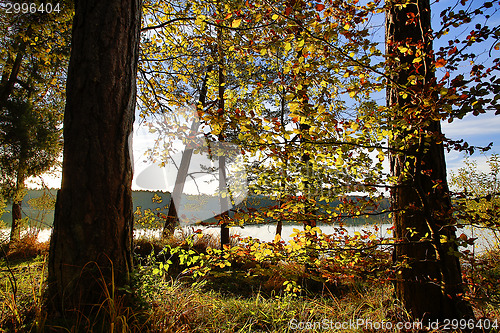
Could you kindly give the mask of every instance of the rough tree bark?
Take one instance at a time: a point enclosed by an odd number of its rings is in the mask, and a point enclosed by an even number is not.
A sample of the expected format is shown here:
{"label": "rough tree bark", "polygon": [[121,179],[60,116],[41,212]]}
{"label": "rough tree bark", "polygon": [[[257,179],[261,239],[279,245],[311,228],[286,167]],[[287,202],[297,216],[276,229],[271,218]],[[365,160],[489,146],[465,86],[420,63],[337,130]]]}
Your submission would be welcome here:
{"label": "rough tree bark", "polygon": [[446,176],[446,168],[440,123],[435,104],[436,93],[432,91],[435,84],[432,50],[430,7],[429,0],[411,0],[404,6],[399,6],[397,1],[389,1],[386,16],[386,51],[389,63],[388,74],[391,79],[387,91],[388,106],[393,110],[393,119],[396,133],[391,146],[406,153],[393,153],[391,157],[391,171],[398,185],[392,192],[392,207],[396,211],[394,215],[395,235],[397,242],[393,255],[395,262],[402,265],[396,276],[395,289],[396,296],[414,319],[435,320],[435,319],[474,318],[472,308],[461,296],[463,291],[459,258],[453,253],[456,249],[451,204]]}
{"label": "rough tree bark", "polygon": [[131,191],[132,174],[131,143],[135,106],[137,65],[139,48],[139,34],[141,22],[141,0],[86,0],[76,2],[72,41],[72,48],[67,81],[67,98],[64,121],[64,144],[62,185],[57,197],[53,232],[51,240],[48,269],[48,301],[54,311],[66,313],[76,310],[86,311],[100,305],[105,298],[104,290],[127,285],[132,267],[131,247],[132,243],[133,211]]}

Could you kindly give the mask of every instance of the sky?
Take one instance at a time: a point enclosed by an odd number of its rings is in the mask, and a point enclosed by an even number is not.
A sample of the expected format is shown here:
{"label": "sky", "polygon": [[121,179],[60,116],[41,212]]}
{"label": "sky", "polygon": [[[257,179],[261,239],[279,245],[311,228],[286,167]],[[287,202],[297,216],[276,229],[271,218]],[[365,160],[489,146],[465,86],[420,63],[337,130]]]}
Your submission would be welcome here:
{"label": "sky", "polygon": [[[487,146],[490,142],[494,142],[491,150],[484,153],[475,152],[469,159],[478,161],[478,169],[484,172],[490,171],[486,163],[487,157],[494,153],[500,154],[500,115],[495,116],[494,113],[488,113],[476,117],[472,115],[468,115],[461,120],[456,120],[451,123],[443,123],[442,126],[443,131],[449,138],[457,140],[462,138],[471,145],[478,146]],[[456,151],[452,151],[446,154],[447,167],[448,171],[455,171],[459,168],[464,166],[464,153],[460,153]]]}

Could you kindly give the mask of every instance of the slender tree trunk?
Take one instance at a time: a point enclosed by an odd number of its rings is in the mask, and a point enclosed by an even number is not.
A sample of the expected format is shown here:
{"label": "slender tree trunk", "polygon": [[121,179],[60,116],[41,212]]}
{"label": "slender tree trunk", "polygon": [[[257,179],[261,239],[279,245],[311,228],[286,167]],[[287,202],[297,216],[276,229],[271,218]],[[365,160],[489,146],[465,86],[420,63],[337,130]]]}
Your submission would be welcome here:
{"label": "slender tree trunk", "polygon": [[281,236],[282,234],[283,223],[281,219],[279,220],[278,220],[276,229],[276,233],[274,234]]}
{"label": "slender tree trunk", "polygon": [[[304,222],[304,228],[311,227],[316,227],[316,221],[315,210],[312,201],[312,196],[315,190],[312,183],[313,179],[313,167],[311,161],[311,157],[307,150],[305,142],[309,137],[309,133],[310,125],[302,122],[299,124],[300,136],[300,142],[301,150],[305,152],[301,155],[302,166],[301,173],[303,186],[304,208],[303,214]],[[306,72],[299,72],[301,88],[297,93],[299,99],[302,116],[307,118],[310,112],[310,109],[308,93],[308,84],[305,77]],[[302,50],[299,50],[297,57],[298,58],[302,57]]]}
{"label": "slender tree trunk", "polygon": [[131,249],[132,245],[133,213],[131,185],[132,179],[132,130],[136,100],[136,79],[141,19],[141,0],[87,0],[77,1],[73,26],[72,47],[67,83],[67,98],[64,121],[64,144],[62,185],[57,196],[53,234],[51,239],[48,270],[48,300],[54,310],[68,314],[83,311],[83,315],[89,315],[88,311],[100,308],[108,292],[112,295],[119,288],[128,284],[132,267]]}
{"label": "slender tree trunk", "polygon": [[463,292],[459,259],[453,254],[457,249],[453,241],[455,237],[449,192],[446,177],[446,168],[441,130],[434,101],[437,96],[432,90],[435,79],[433,64],[430,15],[430,5],[428,0],[412,0],[404,6],[396,6],[395,0],[389,3],[386,18],[386,40],[388,60],[388,74],[392,80],[387,89],[388,106],[393,110],[395,136],[391,144],[393,148],[406,151],[403,153],[392,153],[391,158],[392,175],[397,179],[397,186],[392,192],[392,208],[397,211],[394,216],[395,234],[397,241],[393,255],[396,264],[401,264],[395,283],[395,292],[398,299],[414,319],[433,320],[473,318],[472,307],[460,296]]}
{"label": "slender tree trunk", "polygon": [[22,212],[21,208],[22,204],[22,199],[21,201],[15,200],[12,204],[12,223],[10,237],[10,244],[14,244],[20,241],[21,235],[21,226]]}
{"label": "slender tree trunk", "polygon": [[[300,119],[299,126],[299,144],[303,153],[301,157],[301,168],[300,172],[302,177],[303,195],[302,193],[304,205],[303,214],[303,222],[304,228],[316,226],[316,218],[311,196],[312,192],[311,193],[312,186],[311,182],[312,178],[312,168],[311,157],[307,150],[305,143],[310,137],[309,134],[310,125],[306,122]],[[299,103],[299,116],[306,119],[310,118],[311,108],[308,91],[309,85],[306,69],[301,68],[296,76],[300,89],[296,90],[296,96],[295,96]],[[292,1],[297,12],[300,12],[302,7],[306,6],[306,2]],[[302,28],[297,28],[295,35],[297,40],[306,37]],[[296,58],[299,65],[303,56],[303,51],[304,47],[297,50]],[[294,13],[294,18],[299,21],[301,20],[300,16],[296,17]]]}
{"label": "slender tree trunk", "polygon": [[[186,146],[181,158],[181,162],[176,177],[174,188],[171,195],[167,216],[161,237],[166,238],[170,235],[172,235],[179,220],[175,202],[180,203],[181,197],[188,174],[190,164],[194,149],[191,147]],[[199,100],[197,106],[197,115],[200,116],[205,106],[207,93],[207,86],[208,74],[212,71],[212,66],[208,66],[207,71],[204,77],[201,91],[200,92]],[[194,118],[190,131],[190,137],[193,137],[197,135],[201,119],[199,116],[198,119]]]}
{"label": "slender tree trunk", "polygon": [[19,165],[17,172],[16,187],[15,192],[13,197],[12,208],[12,223],[10,237],[10,244],[14,244],[19,242],[21,238],[21,232],[22,224],[21,226],[22,214],[22,203],[24,195],[25,183],[25,167],[24,162],[22,158],[20,158]]}
{"label": "slender tree trunk", "polygon": [[220,155],[218,159],[219,173],[219,189],[221,193],[219,198],[220,202],[220,206],[221,212],[220,216],[222,220],[221,229],[221,248],[223,249],[225,244],[226,245],[230,244],[230,238],[229,229],[227,221],[229,208],[228,196],[222,194],[227,194],[226,169],[226,156]]}
{"label": "slender tree trunk", "polygon": [[[282,160],[283,166],[280,183],[280,193],[278,193],[279,197],[278,206],[279,204],[280,209],[284,203],[283,197],[286,193],[287,178],[288,170],[288,141],[284,136],[284,157]],[[286,102],[285,98],[286,92],[284,85],[281,92],[281,99],[280,122],[283,133],[285,130],[285,126],[284,124],[285,120]],[[277,220],[276,234],[281,237],[282,233],[283,223],[283,213],[281,213],[278,222]]]}
{"label": "slender tree trunk", "polygon": [[[316,214],[314,204],[312,199],[313,191],[312,183],[313,175],[311,156],[308,150],[308,146],[307,141],[310,141],[309,129],[311,127],[308,122],[311,115],[311,105],[309,102],[309,81],[307,75],[307,70],[301,67],[296,77],[298,83],[296,93],[296,97],[299,103],[299,114],[300,118],[299,127],[299,147],[302,152],[301,159],[301,167],[300,171],[302,187],[302,201],[304,205],[302,214],[303,226],[305,230],[316,227]],[[318,257],[318,251],[310,247],[306,247],[306,252],[309,258],[306,260],[304,270],[305,275],[301,284],[307,289],[312,289],[317,287],[318,282],[309,277],[314,269],[312,264]],[[303,57],[304,46],[298,50],[296,55],[297,63],[300,64]],[[295,34],[297,40],[306,37],[302,28],[298,28]],[[295,5],[295,9],[300,12],[300,8],[306,5],[306,3],[297,1]],[[305,237],[310,239],[314,236],[310,233],[306,233]],[[300,16],[295,18],[300,20]],[[302,118],[307,119],[304,122]]]}
{"label": "slender tree trunk", "polygon": [[[222,194],[227,193],[226,170],[226,157],[223,153],[219,151],[218,156],[219,180],[219,199],[221,212],[220,217],[222,222],[220,227],[221,227],[220,245],[222,249],[230,243],[229,229],[227,221],[229,207],[228,196]],[[225,142],[223,120],[225,109],[225,100],[224,96],[225,90],[225,73],[223,45],[223,33],[222,28],[219,28],[217,32],[218,33],[217,40],[218,75],[218,110],[219,124],[221,127],[218,137],[219,143]],[[219,0],[217,3],[217,10],[219,15],[222,15],[222,7]],[[222,146],[219,144],[219,150]]]}

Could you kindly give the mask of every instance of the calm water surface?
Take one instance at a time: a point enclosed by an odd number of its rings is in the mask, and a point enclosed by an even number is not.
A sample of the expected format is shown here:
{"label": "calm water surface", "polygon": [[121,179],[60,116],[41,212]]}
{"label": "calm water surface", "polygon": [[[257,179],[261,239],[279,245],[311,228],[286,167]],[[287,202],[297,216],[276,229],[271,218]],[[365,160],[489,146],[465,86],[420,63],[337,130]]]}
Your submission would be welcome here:
{"label": "calm water surface", "polygon": [[[469,237],[477,237],[475,244],[475,248],[469,245],[469,249],[478,252],[482,252],[496,245],[496,238],[492,231],[484,229],[467,227],[457,230],[456,234],[459,236],[463,233]],[[231,235],[239,235],[242,237],[251,237],[259,239],[263,241],[273,241],[276,230],[276,225],[250,225],[243,227],[232,227],[230,231]],[[378,225],[369,225],[343,226],[351,236],[356,232],[369,231],[374,233],[379,237],[388,238],[392,237],[391,224],[382,224]],[[134,232],[134,237],[148,236],[151,237],[160,237],[161,230],[145,229],[136,229]],[[282,231],[282,240],[289,241],[295,229],[302,230],[302,226],[296,225],[284,225]],[[216,227],[196,227],[183,227],[184,232],[192,232],[192,230],[202,229],[204,233],[218,235],[220,229]],[[38,241],[44,242],[49,240],[51,233],[51,229],[43,229],[38,234]],[[334,234],[339,226],[325,225],[320,227],[323,233],[328,234]],[[4,229],[0,231],[1,240],[9,237],[10,230]]]}

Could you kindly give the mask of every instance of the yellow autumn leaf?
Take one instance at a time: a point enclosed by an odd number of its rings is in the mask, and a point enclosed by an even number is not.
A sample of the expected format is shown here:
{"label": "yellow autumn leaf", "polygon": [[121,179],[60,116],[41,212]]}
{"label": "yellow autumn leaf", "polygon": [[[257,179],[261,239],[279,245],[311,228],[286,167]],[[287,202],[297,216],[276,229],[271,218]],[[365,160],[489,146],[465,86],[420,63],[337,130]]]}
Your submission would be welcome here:
{"label": "yellow autumn leaf", "polygon": [[291,102],[290,104],[289,102],[290,114],[291,112],[290,117],[292,117],[298,112],[295,112],[299,109],[300,105],[298,102]]}
{"label": "yellow autumn leaf", "polygon": [[401,53],[406,53],[408,50],[408,48],[403,46],[399,46],[398,49]]}
{"label": "yellow autumn leaf", "polygon": [[206,16],[204,15],[198,15],[195,21],[196,26],[197,25],[201,25],[204,20],[205,20]]}
{"label": "yellow autumn leaf", "polygon": [[380,162],[383,162],[385,158],[384,153],[382,152],[380,152],[377,156]]}
{"label": "yellow autumn leaf", "polygon": [[237,19],[233,21],[232,24],[232,28],[238,28],[240,26],[242,19]]}

